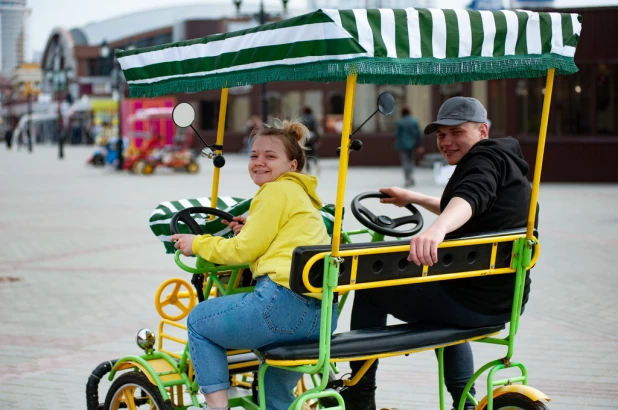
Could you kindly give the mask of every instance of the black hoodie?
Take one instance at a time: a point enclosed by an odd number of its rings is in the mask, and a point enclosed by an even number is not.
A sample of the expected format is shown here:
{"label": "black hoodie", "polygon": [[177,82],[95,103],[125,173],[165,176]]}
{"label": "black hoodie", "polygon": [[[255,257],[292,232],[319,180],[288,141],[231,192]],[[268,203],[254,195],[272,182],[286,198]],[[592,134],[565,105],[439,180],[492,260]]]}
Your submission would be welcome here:
{"label": "black hoodie", "polygon": [[[472,209],[472,218],[461,227],[451,233],[453,235],[463,235],[526,227],[531,191],[530,184],[525,176],[529,168],[523,157],[519,144],[514,138],[485,139],[475,144],[459,162],[441,197],[440,207],[442,212],[454,196],[467,200]],[[440,282],[449,295],[459,303],[469,309],[484,314],[505,314],[511,311],[515,274],[502,274],[504,275],[488,276],[444,281]],[[527,303],[530,281],[527,274],[523,302]]]}

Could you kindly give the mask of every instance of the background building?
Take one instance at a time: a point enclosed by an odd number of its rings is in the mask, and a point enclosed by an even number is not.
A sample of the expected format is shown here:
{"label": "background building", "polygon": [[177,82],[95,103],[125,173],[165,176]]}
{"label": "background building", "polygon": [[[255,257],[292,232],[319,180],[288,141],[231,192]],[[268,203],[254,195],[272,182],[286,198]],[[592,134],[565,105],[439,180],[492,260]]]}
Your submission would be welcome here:
{"label": "background building", "polygon": [[[119,99],[128,96],[128,90],[112,52],[115,48],[126,49],[151,46],[256,26],[259,22],[257,2],[232,2],[225,0],[201,5],[177,6],[135,13],[71,29],[57,28],[50,33],[42,58],[44,94],[68,106],[84,99],[110,101],[105,107],[120,106]],[[618,38],[618,7],[553,10],[583,14],[582,38],[574,61],[581,70],[576,76],[556,77],[543,176],[545,181],[618,181],[618,165],[612,160],[618,153],[618,48],[609,46],[608,39]],[[513,136],[521,142],[527,160],[533,165],[545,79],[526,79],[463,83],[440,86],[394,86],[358,85],[354,118],[356,127],[375,111],[377,97],[381,92],[391,91],[397,99],[397,113],[389,117],[377,115],[356,135],[364,142],[364,149],[351,155],[351,165],[395,165],[400,160],[393,148],[395,123],[401,107],[408,105],[422,125],[432,121],[443,101],[455,95],[473,96],[485,104],[492,122],[491,136]],[[242,150],[250,118],[263,116],[298,117],[303,107],[309,106],[320,123],[323,136],[320,148],[320,156],[335,156],[339,141],[338,133],[343,111],[344,83],[297,82],[293,83],[270,83],[265,86],[241,87],[230,90],[225,151]],[[219,90],[198,93],[173,95],[177,102],[190,102],[197,111],[196,127],[207,140],[214,141],[219,107]],[[302,13],[307,10],[285,10],[283,1],[278,8],[269,3],[266,21]],[[435,136],[425,138],[427,153],[435,152]],[[420,0],[418,7],[431,5],[431,0]],[[351,0],[350,6],[359,6]]]}
{"label": "background building", "polygon": [[28,23],[31,11],[26,5],[26,0],[0,0],[0,73],[6,77],[10,77],[15,69],[25,62],[29,62],[29,42]]}

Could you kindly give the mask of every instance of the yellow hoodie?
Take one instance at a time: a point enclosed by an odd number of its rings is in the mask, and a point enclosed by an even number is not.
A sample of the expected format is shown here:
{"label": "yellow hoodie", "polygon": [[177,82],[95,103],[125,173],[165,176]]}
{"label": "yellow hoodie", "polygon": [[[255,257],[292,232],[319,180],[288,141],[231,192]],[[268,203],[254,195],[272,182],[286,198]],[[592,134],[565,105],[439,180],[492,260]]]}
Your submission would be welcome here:
{"label": "yellow hoodie", "polygon": [[295,172],[289,172],[282,175],[276,180],[262,185],[251,202],[247,220],[239,235],[229,239],[208,235],[197,236],[193,242],[192,248],[194,253],[213,263],[222,264],[236,264],[249,263],[254,278],[267,274],[277,284],[290,288],[289,281],[292,253],[295,248],[302,245],[330,244],[330,240],[319,210],[323,205],[316,192],[317,181],[315,177]]}

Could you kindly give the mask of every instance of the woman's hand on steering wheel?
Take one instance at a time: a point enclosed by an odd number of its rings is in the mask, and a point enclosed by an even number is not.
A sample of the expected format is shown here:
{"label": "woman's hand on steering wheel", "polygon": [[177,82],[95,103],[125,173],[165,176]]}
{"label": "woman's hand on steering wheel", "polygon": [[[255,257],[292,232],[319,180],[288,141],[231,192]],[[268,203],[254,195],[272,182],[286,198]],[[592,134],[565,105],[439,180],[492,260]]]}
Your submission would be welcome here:
{"label": "woman's hand on steering wheel", "polygon": [[221,220],[222,223],[229,226],[229,228],[233,231],[235,235],[238,235],[244,226],[246,222],[247,218],[243,216],[235,216],[231,222],[224,219]]}
{"label": "woman's hand on steering wheel", "polygon": [[170,237],[170,242],[174,243],[174,247],[179,250],[185,256],[191,256],[194,254],[192,248],[193,250],[193,242],[197,235],[189,234],[175,234]]}

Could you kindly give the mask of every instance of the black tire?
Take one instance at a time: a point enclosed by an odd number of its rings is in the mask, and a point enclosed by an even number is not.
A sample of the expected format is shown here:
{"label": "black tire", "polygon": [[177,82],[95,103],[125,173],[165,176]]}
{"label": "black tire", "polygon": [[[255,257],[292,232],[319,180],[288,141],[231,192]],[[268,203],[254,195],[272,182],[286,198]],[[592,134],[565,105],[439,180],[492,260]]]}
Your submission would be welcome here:
{"label": "black tire", "polygon": [[127,391],[132,387],[138,387],[134,391],[132,397],[136,408],[141,409],[146,409],[151,410],[155,408],[159,410],[173,410],[172,404],[168,401],[164,401],[157,387],[151,383],[149,379],[142,372],[128,372],[116,378],[110,387],[105,399],[104,410],[116,410],[122,408],[127,408],[126,404],[121,401],[121,395],[123,391]]}
{"label": "black tire", "polygon": [[[493,410],[549,410],[549,408],[544,402],[536,401],[522,394],[513,392],[511,393],[506,393],[493,399]],[[486,410],[487,406],[486,405],[478,410]]]}

